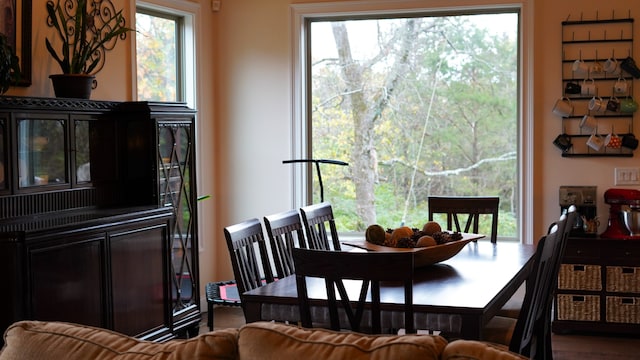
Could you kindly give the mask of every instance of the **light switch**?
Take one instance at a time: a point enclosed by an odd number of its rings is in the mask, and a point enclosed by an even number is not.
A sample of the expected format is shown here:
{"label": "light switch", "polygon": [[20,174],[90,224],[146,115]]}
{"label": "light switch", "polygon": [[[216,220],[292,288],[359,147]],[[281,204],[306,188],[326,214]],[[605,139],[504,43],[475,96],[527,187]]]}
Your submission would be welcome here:
{"label": "light switch", "polygon": [[640,168],[615,168],[615,185],[640,185]]}

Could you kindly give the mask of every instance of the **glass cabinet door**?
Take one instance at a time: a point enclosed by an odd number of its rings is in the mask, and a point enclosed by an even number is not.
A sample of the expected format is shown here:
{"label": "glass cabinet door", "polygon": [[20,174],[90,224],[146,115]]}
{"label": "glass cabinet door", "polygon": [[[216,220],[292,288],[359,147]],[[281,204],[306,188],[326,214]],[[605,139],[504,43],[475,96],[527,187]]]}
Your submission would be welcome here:
{"label": "glass cabinet door", "polygon": [[191,188],[192,150],[191,123],[161,123],[158,128],[159,144],[158,154],[159,168],[160,205],[173,206],[175,215],[171,237],[172,282],[171,287],[174,313],[194,305],[196,301],[196,283],[195,278],[197,269],[192,251],[196,248],[193,243],[195,227],[193,214],[195,205]]}
{"label": "glass cabinet door", "polygon": [[20,119],[17,123],[18,175],[18,184],[20,188],[53,184],[60,184],[67,183],[67,165],[65,153],[65,121],[57,119]]}
{"label": "glass cabinet door", "polygon": [[75,154],[74,160],[75,164],[75,183],[78,184],[87,183],[91,181],[90,163],[91,154],[90,149],[90,121],[80,120],[75,120],[74,124],[75,124],[74,130]]}

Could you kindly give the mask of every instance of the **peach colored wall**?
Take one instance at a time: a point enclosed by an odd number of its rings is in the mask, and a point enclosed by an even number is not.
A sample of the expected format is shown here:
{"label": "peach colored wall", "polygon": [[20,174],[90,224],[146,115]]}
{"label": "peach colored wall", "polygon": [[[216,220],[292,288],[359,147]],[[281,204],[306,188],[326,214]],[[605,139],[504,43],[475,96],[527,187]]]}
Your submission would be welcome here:
{"label": "peach colored wall", "polygon": [[[201,9],[200,16],[198,67],[200,81],[199,122],[199,194],[212,194],[212,199],[200,203],[200,231],[203,250],[200,255],[202,283],[233,278],[222,233],[223,226],[291,208],[291,171],[281,161],[290,157],[292,94],[290,12],[291,3],[332,2],[313,0],[222,0],[220,12],[211,11],[211,0],[196,0]],[[597,1],[593,0],[531,0],[527,3],[533,10],[534,29],[532,47],[529,52],[533,66],[533,164],[533,230],[531,236],[535,239],[545,232],[547,224],[559,216],[558,189],[559,185],[598,185],[599,210],[602,221],[600,232],[606,227],[607,208],[601,200],[603,191],[613,186],[613,169],[617,167],[640,166],[636,156],[632,158],[590,158],[578,159],[562,158],[551,142],[560,129],[559,119],[551,113],[552,105],[561,92],[560,77],[560,37],[561,23],[568,15],[593,17],[597,8],[603,16],[614,10],[618,13],[640,13],[640,3],[624,0]],[[127,100],[132,98],[131,79],[130,47],[120,44],[116,51],[108,54],[107,67],[98,76],[99,86],[93,98],[108,100]],[[47,77],[54,67],[44,47],[44,38],[52,32],[44,24],[44,5],[34,1],[33,21],[34,25],[34,84],[31,88],[9,90],[12,95],[53,96]],[[441,0],[424,0],[424,4],[441,4]],[[453,7],[465,0],[448,1]],[[116,1],[121,4],[131,4],[128,0]],[[637,27],[634,36],[639,40]]]}
{"label": "peach colored wall", "polygon": [[[24,88],[13,88],[6,95],[53,97],[54,93],[48,75],[61,73],[59,66],[51,57],[45,47],[45,39],[49,38],[57,49],[60,43],[54,29],[46,26],[46,10],[44,1],[32,1],[32,86]],[[92,99],[99,100],[127,100],[132,98],[131,83],[132,79],[131,60],[132,56],[131,41],[131,35],[124,41],[119,41],[114,50],[107,53],[105,68],[95,77],[99,84],[92,94]],[[119,8],[123,7],[124,1],[120,0],[114,0],[114,5]],[[132,17],[127,14],[126,18],[129,25],[133,24]]]}
{"label": "peach colored wall", "polygon": [[[609,18],[614,14],[618,17],[626,17],[630,12],[632,18],[640,14],[640,3],[621,0],[613,0],[605,2],[591,0],[571,1],[535,0],[535,49],[534,53],[535,75],[534,85],[535,129],[535,208],[536,220],[539,228],[553,219],[558,213],[558,188],[562,185],[596,185],[598,192],[598,213],[600,220],[599,232],[606,230],[609,207],[604,203],[603,194],[609,188],[614,187],[614,168],[619,167],[640,167],[637,154],[631,158],[604,158],[600,157],[582,158],[562,158],[559,151],[550,143],[561,130],[560,119],[550,111],[562,92],[560,63],[561,59],[561,23],[570,15],[572,20],[578,20],[582,14],[584,19]],[[638,60],[640,40],[639,28],[634,26],[634,55]],[[638,131],[637,114],[634,119],[636,134]],[[632,84],[637,88],[639,82],[635,79]],[[639,188],[636,186],[624,186],[624,188]]]}

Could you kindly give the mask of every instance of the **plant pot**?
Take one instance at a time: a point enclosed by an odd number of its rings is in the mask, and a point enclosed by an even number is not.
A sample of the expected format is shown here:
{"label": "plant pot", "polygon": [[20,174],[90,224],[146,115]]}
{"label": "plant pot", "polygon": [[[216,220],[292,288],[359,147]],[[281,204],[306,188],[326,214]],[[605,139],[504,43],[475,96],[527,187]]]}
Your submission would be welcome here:
{"label": "plant pot", "polygon": [[50,75],[56,97],[63,98],[72,98],[89,99],[91,95],[91,91],[96,87],[95,75],[79,74],[58,74],[56,75]]}

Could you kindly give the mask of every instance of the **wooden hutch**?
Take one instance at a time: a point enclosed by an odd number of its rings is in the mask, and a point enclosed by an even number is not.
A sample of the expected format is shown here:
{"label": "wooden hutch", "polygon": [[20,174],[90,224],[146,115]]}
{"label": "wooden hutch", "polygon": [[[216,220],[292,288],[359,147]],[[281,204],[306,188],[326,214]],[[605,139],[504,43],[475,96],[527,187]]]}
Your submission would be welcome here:
{"label": "wooden hutch", "polygon": [[196,334],[200,320],[199,298],[195,150],[195,112],[181,103],[120,102],[0,96],[0,271],[5,279],[0,284],[0,332],[12,323],[23,319],[67,321],[107,328],[144,339],[159,341]]}

